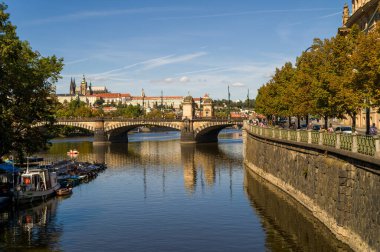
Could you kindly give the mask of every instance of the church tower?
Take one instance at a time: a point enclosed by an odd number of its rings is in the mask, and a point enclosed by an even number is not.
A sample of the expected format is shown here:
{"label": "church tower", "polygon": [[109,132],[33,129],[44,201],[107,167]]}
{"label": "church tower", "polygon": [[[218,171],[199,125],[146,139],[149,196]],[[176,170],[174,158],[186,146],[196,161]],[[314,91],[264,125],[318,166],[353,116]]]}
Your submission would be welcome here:
{"label": "church tower", "polygon": [[80,85],[80,94],[82,95],[86,95],[87,93],[87,84],[84,74],[83,77],[82,81]]}
{"label": "church tower", "polygon": [[90,81],[89,88],[89,94],[92,95],[93,95],[92,84]]}
{"label": "church tower", "polygon": [[73,78],[71,78],[70,85],[70,89],[69,91],[70,95],[75,95],[76,88],[75,79],[75,77],[73,81]]}

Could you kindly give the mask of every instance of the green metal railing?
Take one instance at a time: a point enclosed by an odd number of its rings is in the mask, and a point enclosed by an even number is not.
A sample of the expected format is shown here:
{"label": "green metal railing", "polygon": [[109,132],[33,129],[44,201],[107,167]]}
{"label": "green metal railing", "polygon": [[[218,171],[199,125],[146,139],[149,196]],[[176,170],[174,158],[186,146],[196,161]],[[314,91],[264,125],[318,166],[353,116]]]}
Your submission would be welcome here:
{"label": "green metal railing", "polygon": [[297,141],[297,131],[295,131],[291,130],[290,133],[290,140],[295,141]]}
{"label": "green metal railing", "polygon": [[249,125],[245,122],[245,128],[249,130],[251,133],[264,136],[268,138],[274,138],[281,139],[298,142],[309,143],[317,145],[323,145],[335,148],[359,153],[370,156],[380,156],[380,141],[379,137],[357,135],[353,134],[320,132],[316,131],[298,131],[286,129],[272,128],[267,128]]}
{"label": "green metal railing", "polygon": [[320,133],[318,132],[313,131],[312,133],[311,131],[311,143],[315,144],[319,144],[320,137]]}
{"label": "green metal railing", "polygon": [[374,138],[370,136],[357,136],[358,148],[358,152],[367,155],[374,156],[374,155],[376,151]]}
{"label": "green metal railing", "polygon": [[324,132],[321,134],[323,134],[322,139],[323,137],[323,145],[334,147],[336,146],[336,134],[332,133]]}
{"label": "green metal railing", "polygon": [[308,141],[308,133],[310,132],[306,131],[300,131],[300,141],[303,142],[307,143]]}
{"label": "green metal railing", "polygon": [[344,133],[340,135],[340,149],[351,151],[352,151],[353,139],[353,138],[352,134],[344,134]]}

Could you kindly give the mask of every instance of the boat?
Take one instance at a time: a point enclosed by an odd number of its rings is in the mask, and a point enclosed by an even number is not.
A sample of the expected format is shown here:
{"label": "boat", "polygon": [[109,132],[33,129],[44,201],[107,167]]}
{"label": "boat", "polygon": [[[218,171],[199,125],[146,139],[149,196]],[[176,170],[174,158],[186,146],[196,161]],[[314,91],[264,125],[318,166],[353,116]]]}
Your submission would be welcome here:
{"label": "boat", "polygon": [[56,172],[50,172],[46,169],[27,169],[26,172],[21,175],[21,180],[19,184],[14,192],[14,201],[18,204],[32,203],[36,201],[45,200],[50,197],[54,195],[56,190],[60,189],[60,184],[58,183],[57,178]]}
{"label": "boat", "polygon": [[78,157],[79,153],[79,151],[78,151],[74,149],[75,150],[71,150],[67,152],[67,155],[72,159],[76,159]]}
{"label": "boat", "polygon": [[12,196],[12,192],[14,187],[14,183],[12,183],[16,180],[17,176],[17,173],[20,171],[19,168],[14,166],[13,163],[4,163],[0,164],[0,209],[6,206],[10,203],[11,203]]}
{"label": "boat", "polygon": [[67,152],[67,155],[71,156],[74,155],[78,155],[79,153],[79,151],[78,151],[74,149],[75,150],[71,150]]}
{"label": "boat", "polygon": [[72,188],[68,187],[69,188],[61,188],[57,190],[56,191],[57,196],[66,196],[71,194],[72,192]]}

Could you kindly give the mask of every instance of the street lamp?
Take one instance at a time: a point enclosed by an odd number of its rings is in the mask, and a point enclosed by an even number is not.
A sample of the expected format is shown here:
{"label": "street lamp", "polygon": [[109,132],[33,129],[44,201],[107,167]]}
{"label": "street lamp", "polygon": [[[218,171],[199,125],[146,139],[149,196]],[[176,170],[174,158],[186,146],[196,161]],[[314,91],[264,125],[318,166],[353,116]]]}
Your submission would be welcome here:
{"label": "street lamp", "polygon": [[229,121],[230,119],[230,95],[229,84],[228,87],[228,105],[227,103],[228,107],[228,111],[227,109],[228,114],[227,116]]}
{"label": "street lamp", "polygon": [[12,155],[8,157],[10,158],[9,159],[12,163],[12,187],[14,190],[14,159]]}

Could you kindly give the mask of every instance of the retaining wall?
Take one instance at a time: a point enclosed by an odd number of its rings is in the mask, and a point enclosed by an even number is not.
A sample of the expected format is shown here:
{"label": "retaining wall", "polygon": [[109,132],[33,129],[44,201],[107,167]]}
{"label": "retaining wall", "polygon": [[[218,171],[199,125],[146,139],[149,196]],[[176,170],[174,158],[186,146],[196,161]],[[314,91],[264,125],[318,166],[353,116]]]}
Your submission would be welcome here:
{"label": "retaining wall", "polygon": [[376,161],[372,162],[365,156],[351,155],[349,151],[330,152],[328,147],[302,144],[285,140],[266,137],[244,130],[243,134],[244,148],[244,162],[249,169],[286,192],[308,209],[317,218],[323,223],[341,240],[357,251],[380,251],[380,167]]}

